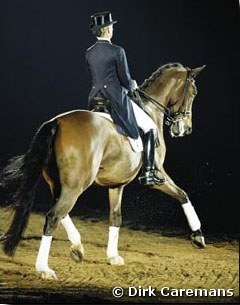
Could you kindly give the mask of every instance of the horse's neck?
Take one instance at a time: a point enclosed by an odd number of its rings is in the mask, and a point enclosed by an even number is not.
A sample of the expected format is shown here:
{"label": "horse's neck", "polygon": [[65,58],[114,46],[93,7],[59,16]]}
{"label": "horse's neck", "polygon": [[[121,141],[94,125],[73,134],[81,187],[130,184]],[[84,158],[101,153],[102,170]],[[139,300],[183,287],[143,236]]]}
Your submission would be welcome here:
{"label": "horse's neck", "polygon": [[[151,85],[147,88],[144,90],[149,96],[155,100],[160,104],[165,107],[167,107],[170,97],[171,92],[173,88],[176,83],[176,79],[172,78],[163,86],[164,85],[160,83],[158,84]],[[147,111],[154,121],[157,126],[159,131],[161,132],[163,131],[164,113],[152,103],[150,102],[145,102],[145,107]]]}
{"label": "horse's neck", "polygon": [[155,123],[159,131],[161,132],[163,131],[164,113],[159,110],[153,103],[149,102],[148,101],[145,105],[145,108],[147,112],[153,120]]}
{"label": "horse's neck", "polygon": [[166,82],[162,82],[159,80],[155,80],[155,82],[147,87],[145,90],[146,93],[161,104],[166,107],[169,101],[171,93],[178,80],[174,77],[169,77],[167,81]]}

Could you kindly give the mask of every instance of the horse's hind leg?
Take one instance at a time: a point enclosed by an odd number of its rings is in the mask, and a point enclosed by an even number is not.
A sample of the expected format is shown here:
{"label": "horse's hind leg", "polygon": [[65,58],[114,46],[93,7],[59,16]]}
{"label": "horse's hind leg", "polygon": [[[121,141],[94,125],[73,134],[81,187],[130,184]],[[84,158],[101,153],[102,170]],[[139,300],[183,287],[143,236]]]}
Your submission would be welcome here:
{"label": "horse's hind leg", "polygon": [[161,185],[155,185],[153,188],[161,191],[175,198],[180,202],[188,222],[189,226],[192,231],[191,238],[192,243],[196,246],[200,248],[204,248],[206,246],[205,243],[204,237],[201,230],[201,223],[196,212],[194,207],[189,199],[189,198],[185,191],[178,187],[165,171],[166,170],[162,169],[161,172],[166,180],[166,183]]}
{"label": "horse's hind leg", "polygon": [[61,220],[70,212],[76,201],[82,192],[82,189],[76,188],[70,188],[66,186],[62,186],[61,195],[54,205],[47,214],[45,223],[44,230],[40,246],[36,262],[36,267],[37,271],[41,273],[43,278],[57,279],[56,278],[55,272],[49,268],[48,264],[48,260],[53,233],[56,228]]}
{"label": "horse's hind leg", "polygon": [[121,187],[111,188],[109,189],[109,193],[110,213],[110,217],[109,236],[107,250],[107,256],[109,260],[111,265],[123,265],[124,261],[122,257],[118,255],[118,246],[119,230],[122,222],[121,209],[122,194],[123,192],[124,186],[119,186]]}
{"label": "horse's hind leg", "polygon": [[71,242],[70,255],[74,261],[79,262],[80,262],[83,260],[84,254],[84,250],[83,246],[81,242],[81,237],[79,232],[72,221],[68,213],[66,217],[65,217],[60,221],[67,233],[69,241]]}
{"label": "horse's hind leg", "polygon": [[[80,234],[70,218],[69,214],[68,214],[60,221],[67,233],[68,238],[72,245],[70,249],[70,255],[76,262],[80,262],[83,260],[84,250],[84,249],[81,243],[81,238]],[[61,186],[58,178],[52,178],[48,172],[46,168],[44,171],[43,169],[43,174],[44,178],[48,184],[52,195],[53,201],[53,206],[56,202],[58,197],[59,197],[61,189]]]}

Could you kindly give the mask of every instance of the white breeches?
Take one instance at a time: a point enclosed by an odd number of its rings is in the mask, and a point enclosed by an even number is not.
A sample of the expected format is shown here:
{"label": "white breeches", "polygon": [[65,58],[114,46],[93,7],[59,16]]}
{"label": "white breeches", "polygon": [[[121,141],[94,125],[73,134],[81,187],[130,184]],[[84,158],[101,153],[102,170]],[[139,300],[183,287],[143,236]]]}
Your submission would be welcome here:
{"label": "white breeches", "polygon": [[152,129],[156,130],[156,126],[154,122],[137,104],[132,101],[131,101],[133,108],[134,113],[137,123],[138,127],[142,129],[144,133],[146,133],[151,129]]}

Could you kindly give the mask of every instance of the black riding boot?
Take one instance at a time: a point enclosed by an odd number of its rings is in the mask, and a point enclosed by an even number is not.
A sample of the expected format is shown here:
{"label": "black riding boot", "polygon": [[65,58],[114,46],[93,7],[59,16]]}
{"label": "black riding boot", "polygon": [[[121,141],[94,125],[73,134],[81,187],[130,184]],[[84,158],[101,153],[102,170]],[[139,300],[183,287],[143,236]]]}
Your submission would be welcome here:
{"label": "black riding boot", "polygon": [[155,172],[155,143],[156,137],[154,129],[151,129],[150,131],[144,134],[143,147],[144,151],[143,152],[143,161],[142,172],[139,178],[138,179],[141,185],[152,186],[155,184],[161,184],[165,183],[165,179],[163,178],[158,177]]}

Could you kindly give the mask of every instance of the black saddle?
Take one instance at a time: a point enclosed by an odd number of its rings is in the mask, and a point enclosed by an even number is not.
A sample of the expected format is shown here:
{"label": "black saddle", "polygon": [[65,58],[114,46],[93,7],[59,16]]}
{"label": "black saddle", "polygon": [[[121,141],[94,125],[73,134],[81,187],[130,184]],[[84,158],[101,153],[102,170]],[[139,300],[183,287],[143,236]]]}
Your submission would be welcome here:
{"label": "black saddle", "polygon": [[100,97],[96,97],[90,101],[89,106],[90,111],[97,112],[102,112],[110,114],[111,106],[111,104],[109,100],[105,100],[104,98]]}

